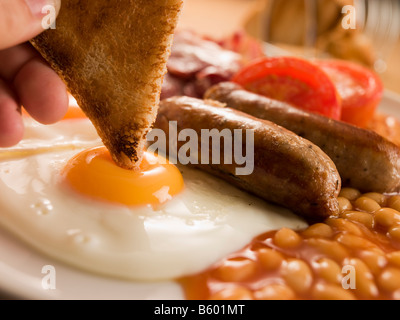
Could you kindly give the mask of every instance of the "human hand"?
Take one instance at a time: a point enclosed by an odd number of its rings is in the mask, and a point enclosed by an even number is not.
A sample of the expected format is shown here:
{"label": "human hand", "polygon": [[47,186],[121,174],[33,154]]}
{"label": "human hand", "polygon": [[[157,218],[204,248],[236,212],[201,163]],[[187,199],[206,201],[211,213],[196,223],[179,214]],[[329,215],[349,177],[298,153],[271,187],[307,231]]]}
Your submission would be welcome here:
{"label": "human hand", "polygon": [[41,12],[45,5],[53,5],[58,14],[61,4],[61,0],[0,0],[0,147],[7,147],[15,145],[22,139],[24,130],[21,114],[21,105],[23,105],[27,112],[36,120],[44,124],[51,124],[61,119],[67,110],[68,106],[68,97],[65,85],[62,81],[30,44],[25,42],[43,31],[42,21],[46,14]]}

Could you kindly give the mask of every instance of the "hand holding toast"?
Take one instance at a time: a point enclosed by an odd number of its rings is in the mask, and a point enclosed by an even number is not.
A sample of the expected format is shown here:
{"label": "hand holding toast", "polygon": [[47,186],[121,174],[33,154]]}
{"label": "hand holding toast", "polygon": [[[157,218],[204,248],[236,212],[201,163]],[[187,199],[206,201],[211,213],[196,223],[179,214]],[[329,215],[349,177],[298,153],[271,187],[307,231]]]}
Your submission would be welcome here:
{"label": "hand holding toast", "polygon": [[0,147],[8,147],[18,143],[22,138],[24,130],[21,115],[21,104],[37,121],[48,124],[58,121],[65,114],[68,104],[68,98],[64,84],[57,75],[31,46],[24,42],[43,31],[42,20],[46,13],[41,13],[44,5],[52,5],[58,14],[60,6],[60,0],[39,1],[35,0],[3,0],[0,4]]}

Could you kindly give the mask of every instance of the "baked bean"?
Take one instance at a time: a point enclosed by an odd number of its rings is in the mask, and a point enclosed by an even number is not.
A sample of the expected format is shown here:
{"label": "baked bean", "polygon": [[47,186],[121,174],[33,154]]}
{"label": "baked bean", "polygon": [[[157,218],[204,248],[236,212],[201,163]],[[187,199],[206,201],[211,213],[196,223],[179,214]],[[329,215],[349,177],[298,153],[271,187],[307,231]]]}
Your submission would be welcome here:
{"label": "baked bean", "polygon": [[354,201],[361,196],[361,194],[358,190],[351,188],[344,188],[340,191],[339,196],[339,197],[343,197],[351,201]]}
{"label": "baked bean", "polygon": [[314,287],[312,291],[312,295],[313,299],[320,300],[355,300],[355,296],[349,291],[351,290],[346,290],[341,287],[337,285],[326,283],[319,283],[314,286]]}
{"label": "baked bean", "polygon": [[262,248],[262,249],[257,250],[257,255],[258,259],[263,267],[267,270],[273,270],[278,269],[281,265],[284,259],[283,255],[277,251],[273,249],[266,248]]}
{"label": "baked bean", "polygon": [[[228,259],[196,277],[190,288],[192,297],[200,281],[205,281],[209,298],[214,300],[245,299],[285,300],[302,299],[335,300],[370,299],[400,299],[400,251],[398,246],[400,239],[400,196],[388,196],[373,192],[362,194],[355,189],[343,188],[338,199],[340,210],[339,216],[326,219],[324,223],[316,223],[299,232],[286,228],[269,232],[256,238],[234,258]],[[356,288],[349,290],[344,289],[346,284],[354,284]],[[204,294],[206,290],[200,290],[199,296]]]}
{"label": "baked bean", "polygon": [[235,285],[236,286],[229,287],[218,292],[210,296],[209,300],[253,300],[253,295],[251,291],[243,286]]}
{"label": "baked bean", "polygon": [[344,266],[353,266],[355,270],[355,281],[356,287],[355,291],[363,297],[368,299],[372,298],[377,297],[378,293],[378,289],[375,284],[373,275],[369,268],[364,262],[357,258],[353,258],[344,260]]}
{"label": "baked bean", "polygon": [[382,194],[373,192],[369,193],[367,193],[362,196],[367,197],[376,201],[381,207],[385,206],[386,202],[386,196]]}
{"label": "baked bean", "polygon": [[342,279],[342,275],[343,276],[341,267],[333,260],[328,258],[322,258],[312,263],[312,266],[317,276],[331,283],[340,283]]}
{"label": "baked bean", "polygon": [[396,210],[389,208],[384,208],[377,210],[374,214],[374,218],[375,224],[382,226],[386,228],[390,228],[391,227],[400,224],[400,213]]}
{"label": "baked bean", "polygon": [[324,239],[312,238],[311,239],[307,239],[306,242],[311,246],[315,248],[328,257],[331,258],[337,262],[341,263],[345,258],[349,256],[349,251],[344,246],[339,243],[335,241],[328,240]]}
{"label": "baked bean", "polygon": [[364,196],[357,199],[356,199],[354,203],[355,207],[362,211],[369,212],[367,213],[372,213],[381,208],[381,206],[374,200],[370,198]]}
{"label": "baked bean", "polygon": [[330,238],[333,236],[333,232],[332,228],[328,225],[324,223],[317,223],[313,225],[312,225],[306,229],[306,230],[301,233],[304,238]]}
{"label": "baked bean", "polygon": [[387,258],[390,263],[400,268],[400,251],[397,251],[387,254]]}
{"label": "baked bean", "polygon": [[354,211],[346,211],[340,215],[341,218],[360,223],[366,226],[367,228],[372,229],[373,227],[374,219],[372,214],[366,212]]}
{"label": "baked bean", "polygon": [[362,232],[359,227],[350,221],[347,220],[342,218],[328,218],[325,222],[333,228],[335,228],[340,231],[345,231],[346,233],[350,233],[355,235],[362,236]]}
{"label": "baked bean", "polygon": [[291,300],[295,299],[295,293],[292,289],[285,285],[281,284],[271,284],[267,285],[261,289],[254,292],[254,295],[257,300]]}
{"label": "baked bean", "polygon": [[378,251],[369,250],[365,250],[357,253],[357,255],[369,268],[374,275],[378,275],[387,264],[388,262],[383,252],[379,253]]}
{"label": "baked bean", "polygon": [[388,232],[389,235],[391,239],[395,240],[396,241],[400,242],[400,224],[399,226],[395,226],[390,228]]}
{"label": "baked bean", "polygon": [[347,234],[343,233],[338,235],[335,239],[337,241],[347,247],[351,249],[366,249],[377,248],[376,244],[375,244],[368,240],[362,237],[357,236],[352,234]]}
{"label": "baked bean", "polygon": [[255,261],[245,258],[234,258],[225,261],[224,263],[215,270],[215,276],[221,280],[227,282],[238,282],[246,280],[250,278],[256,273],[257,265]]}
{"label": "baked bean", "polygon": [[307,291],[311,286],[313,279],[312,271],[311,270],[307,263],[301,260],[297,259],[288,259],[287,263],[283,265],[281,270],[282,276],[286,282],[295,292],[299,293],[303,293]]}
{"label": "baked bean", "polygon": [[377,246],[378,247],[370,248],[369,251],[376,253],[380,255],[384,255],[385,254],[384,251]]}
{"label": "baked bean", "polygon": [[387,200],[387,206],[398,211],[400,211],[400,196],[396,195],[391,197]]}
{"label": "baked bean", "polygon": [[353,210],[352,209],[352,205],[350,201],[346,198],[342,197],[338,197],[339,211],[341,213],[345,211]]}
{"label": "baked bean", "polygon": [[400,287],[400,270],[396,268],[390,267],[388,267],[380,274],[377,280],[378,285],[384,290],[391,292],[393,292],[399,289]]}
{"label": "baked bean", "polygon": [[283,228],[276,232],[276,233],[274,237],[274,243],[278,246],[282,248],[294,248],[300,245],[302,241],[302,238],[294,230],[287,228]]}

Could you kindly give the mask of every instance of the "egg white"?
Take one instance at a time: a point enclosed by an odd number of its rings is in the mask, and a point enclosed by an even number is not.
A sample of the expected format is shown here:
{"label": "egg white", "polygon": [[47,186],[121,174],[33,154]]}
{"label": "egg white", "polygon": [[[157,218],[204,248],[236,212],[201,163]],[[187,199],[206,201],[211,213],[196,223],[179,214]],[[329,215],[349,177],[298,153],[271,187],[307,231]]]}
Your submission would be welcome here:
{"label": "egg white", "polygon": [[[180,167],[185,183],[185,188],[181,193],[157,207],[148,206],[130,207],[92,200],[76,193],[61,181],[61,170],[69,159],[88,145],[99,143],[98,137],[93,134],[91,123],[73,126],[64,122],[53,127],[54,135],[47,138],[48,127],[37,125],[27,129],[37,133],[34,137],[28,135],[22,145],[0,152],[0,224],[38,250],[54,258],[91,272],[132,280],[153,280],[172,279],[202,271],[213,263],[248,244],[253,237],[270,230],[285,227],[297,229],[306,227],[306,223],[288,211],[271,205],[203,172],[185,167]],[[37,141],[39,146],[50,145],[52,137],[58,141],[54,146],[33,151]],[[25,157],[16,157],[15,151],[22,152]],[[160,195],[165,195],[165,190],[160,190]],[[65,149],[57,146],[70,146]]]}
{"label": "egg white", "polygon": [[88,148],[93,146],[102,145],[101,141],[94,127],[87,118],[64,120],[52,125],[43,125],[28,117],[23,118],[25,129],[23,140],[16,146],[9,148],[0,149],[0,159],[12,157],[21,157],[38,153],[59,150],[67,150],[84,148]]}

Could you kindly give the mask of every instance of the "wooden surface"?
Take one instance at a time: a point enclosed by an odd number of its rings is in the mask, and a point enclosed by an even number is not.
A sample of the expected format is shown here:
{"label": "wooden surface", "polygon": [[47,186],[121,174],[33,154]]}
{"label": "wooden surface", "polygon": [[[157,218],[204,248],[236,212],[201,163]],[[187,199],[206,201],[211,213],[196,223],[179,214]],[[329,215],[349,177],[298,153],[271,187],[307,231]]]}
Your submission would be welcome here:
{"label": "wooden surface", "polygon": [[211,35],[218,38],[228,35],[242,26],[244,22],[249,16],[257,4],[258,0],[184,0],[185,2],[183,12],[180,21],[179,27],[191,29],[202,34]]}
{"label": "wooden surface", "polygon": [[388,65],[388,70],[382,76],[382,78],[384,82],[387,89],[394,91],[400,94],[400,39],[397,44],[394,48],[390,56],[387,61]]}
{"label": "wooden surface", "polygon": [[[191,29],[202,34],[220,38],[228,35],[244,26],[254,13],[258,5],[258,0],[186,0],[179,27],[187,29]],[[390,55],[387,59],[388,69],[381,76],[387,89],[400,93],[400,39]]]}

